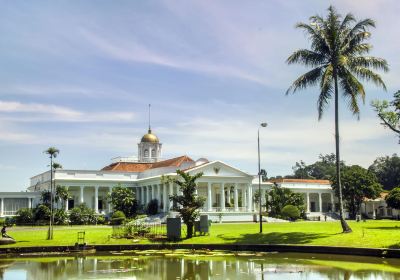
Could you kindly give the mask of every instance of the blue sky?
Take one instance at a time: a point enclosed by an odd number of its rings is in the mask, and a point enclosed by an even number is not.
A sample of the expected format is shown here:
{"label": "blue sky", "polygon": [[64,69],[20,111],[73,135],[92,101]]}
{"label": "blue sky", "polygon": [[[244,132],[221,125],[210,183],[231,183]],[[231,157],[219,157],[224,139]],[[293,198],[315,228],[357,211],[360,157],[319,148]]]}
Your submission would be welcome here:
{"label": "blue sky", "polygon": [[388,59],[391,71],[383,76],[389,91],[383,91],[370,84],[365,84],[368,96],[359,121],[349,113],[345,103],[341,104],[341,137],[342,157],[347,163],[369,166],[376,157],[399,152],[399,145],[394,134],[380,126],[369,104],[372,99],[390,99],[395,91],[400,89],[399,18],[400,2],[394,0],[368,1],[359,0],[347,1],[294,0],[290,1],[98,1],[1,1],[0,22],[0,191],[24,190],[28,185],[30,177],[46,170],[49,159],[42,153],[48,146],[56,146],[61,151],[57,160],[67,169],[99,169],[108,164],[113,157],[136,155],[138,142],[147,129],[147,104],[152,103],[152,128],[163,144],[163,157],[168,158],[185,154],[194,158],[205,157],[211,160],[219,159],[251,173],[257,173],[257,128],[259,123],[266,121],[270,125],[261,131],[262,165],[270,175],[289,174],[296,161],[314,162],[320,153],[334,152],[334,134],[332,105],[326,112],[322,120],[318,122],[316,109],[317,89],[310,89],[291,96],[284,96],[285,92],[295,78],[307,70],[303,67],[285,65],[285,59],[296,49],[308,46],[305,35],[294,27],[295,23],[308,20],[309,15],[324,14],[330,2],[342,13],[351,12],[359,19],[371,17],[378,23],[370,42],[375,46],[371,54]]}

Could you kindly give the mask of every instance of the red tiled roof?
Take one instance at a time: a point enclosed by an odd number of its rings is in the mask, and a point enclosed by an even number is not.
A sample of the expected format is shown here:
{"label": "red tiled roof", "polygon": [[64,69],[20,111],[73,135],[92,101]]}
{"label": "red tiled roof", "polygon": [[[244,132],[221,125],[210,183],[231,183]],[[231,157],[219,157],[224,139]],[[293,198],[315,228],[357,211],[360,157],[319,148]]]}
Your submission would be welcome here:
{"label": "red tiled roof", "polygon": [[330,184],[330,182],[329,180],[325,180],[309,179],[288,179],[284,178],[282,179],[277,179],[269,180],[270,182],[275,183],[307,183],[324,184]]}
{"label": "red tiled roof", "polygon": [[179,157],[170,159],[158,162],[150,163],[139,163],[121,162],[113,163],[103,168],[102,169],[102,170],[107,171],[113,171],[134,172],[142,172],[146,170],[155,168],[164,167],[178,167],[182,165],[183,163],[188,162],[194,162],[190,157],[186,156],[181,156]]}
{"label": "red tiled roof", "polygon": [[101,169],[101,170],[108,171],[115,171],[134,172],[142,172],[150,168],[151,168],[152,163],[138,163],[120,162],[116,162],[118,163],[113,163]]}

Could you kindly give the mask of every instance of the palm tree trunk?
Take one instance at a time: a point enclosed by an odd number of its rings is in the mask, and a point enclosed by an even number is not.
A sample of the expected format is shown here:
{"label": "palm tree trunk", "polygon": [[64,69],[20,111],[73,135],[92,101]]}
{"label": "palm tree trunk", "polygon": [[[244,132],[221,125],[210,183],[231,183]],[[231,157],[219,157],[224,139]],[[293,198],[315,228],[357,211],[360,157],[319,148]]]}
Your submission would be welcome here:
{"label": "palm tree trunk", "polygon": [[335,68],[334,69],[334,73],[333,73],[335,85],[335,135],[336,157],[336,176],[337,186],[339,190],[339,197],[340,219],[343,232],[344,233],[349,233],[353,231],[351,229],[345,220],[344,217],[343,203],[342,194],[341,175],[340,172],[340,163],[339,132],[339,103],[337,75]]}

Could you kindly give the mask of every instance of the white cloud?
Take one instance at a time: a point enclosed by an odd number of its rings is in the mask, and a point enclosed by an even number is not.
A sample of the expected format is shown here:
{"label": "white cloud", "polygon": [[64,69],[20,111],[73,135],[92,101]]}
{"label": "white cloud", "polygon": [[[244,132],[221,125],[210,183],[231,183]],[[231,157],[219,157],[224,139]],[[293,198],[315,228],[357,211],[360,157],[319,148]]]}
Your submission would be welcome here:
{"label": "white cloud", "polygon": [[130,112],[107,111],[101,112],[88,112],[78,111],[67,107],[49,104],[29,103],[24,103],[12,101],[0,101],[0,114],[0,119],[11,121],[30,122],[50,121],[67,122],[130,122],[134,120],[134,113]]}

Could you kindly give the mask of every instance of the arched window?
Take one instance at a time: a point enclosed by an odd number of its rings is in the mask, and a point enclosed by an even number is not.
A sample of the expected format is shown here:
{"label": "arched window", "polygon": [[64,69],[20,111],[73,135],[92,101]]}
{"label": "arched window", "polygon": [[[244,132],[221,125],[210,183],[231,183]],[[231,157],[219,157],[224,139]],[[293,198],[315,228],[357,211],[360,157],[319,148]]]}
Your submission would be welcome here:
{"label": "arched window", "polygon": [[150,150],[146,149],[144,151],[144,157],[149,157],[149,151]]}
{"label": "arched window", "polygon": [[154,158],[156,157],[156,150],[154,149],[152,150],[151,151],[151,157]]}

